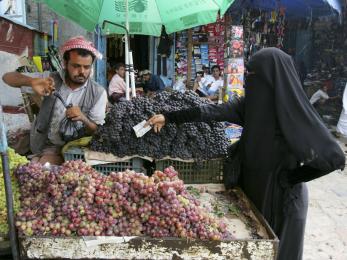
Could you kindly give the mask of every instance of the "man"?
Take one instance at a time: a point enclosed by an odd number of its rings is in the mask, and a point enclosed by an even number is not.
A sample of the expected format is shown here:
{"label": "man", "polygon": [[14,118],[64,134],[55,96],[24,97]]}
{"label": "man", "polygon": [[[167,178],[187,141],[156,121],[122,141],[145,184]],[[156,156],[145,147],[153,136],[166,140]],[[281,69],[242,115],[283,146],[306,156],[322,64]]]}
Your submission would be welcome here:
{"label": "man", "polygon": [[205,78],[206,78],[212,75],[210,75],[210,70],[208,66],[204,65],[202,66],[203,76]]}
{"label": "man", "polygon": [[323,85],[320,89],[313,94],[310,99],[310,103],[315,106],[319,105],[320,104],[325,104],[327,100],[334,99],[339,98],[337,97],[329,97],[329,95],[327,93],[328,87],[325,85]]}
{"label": "man", "polygon": [[143,88],[143,89],[146,94],[151,94],[152,92],[156,92],[164,90],[165,86],[165,85],[160,76],[154,75],[149,70],[145,70],[140,73],[140,77],[141,75],[144,83]]}
{"label": "man", "polygon": [[[93,64],[95,58],[100,57],[100,53],[93,47],[92,43],[87,41],[82,37],[70,38],[60,49],[63,56],[65,68],[61,77],[58,72],[46,73],[29,73],[25,75],[15,72],[6,73],[3,77],[4,82],[13,87],[30,86],[34,92],[43,98],[42,104],[38,115],[32,126],[30,137],[30,142],[31,150],[34,154],[33,161],[44,163],[49,162],[52,164],[58,165],[63,162],[63,158],[61,154],[61,149],[65,144],[59,131],[62,120],[66,117],[74,121],[81,122],[85,128],[85,133],[89,135],[94,133],[99,125],[104,123],[106,105],[107,101],[107,94],[105,90],[90,78]],[[54,91],[58,92],[67,104],[72,104],[72,107],[66,109],[62,103],[51,93]]]}
{"label": "man", "polygon": [[336,128],[338,135],[339,138],[341,134],[344,139],[345,142],[347,138],[347,82],[343,93],[342,105],[342,109],[338,123]]}
{"label": "man", "polygon": [[195,92],[201,97],[206,97],[207,95],[207,94],[204,89],[203,84],[205,82],[206,78],[202,77],[204,76],[204,72],[202,71],[196,73],[196,76],[194,81],[193,90]]}
{"label": "man", "polygon": [[220,66],[216,65],[212,67],[212,77],[211,77],[203,82],[204,92],[207,96],[211,97],[212,99],[215,98],[220,88],[223,87],[224,82],[222,77],[221,76]]}
{"label": "man", "polygon": [[124,79],[125,77],[125,64],[123,63],[116,63],[115,68],[116,74],[113,76],[108,88],[109,97],[112,104],[120,101],[125,97],[126,93],[126,84]]}

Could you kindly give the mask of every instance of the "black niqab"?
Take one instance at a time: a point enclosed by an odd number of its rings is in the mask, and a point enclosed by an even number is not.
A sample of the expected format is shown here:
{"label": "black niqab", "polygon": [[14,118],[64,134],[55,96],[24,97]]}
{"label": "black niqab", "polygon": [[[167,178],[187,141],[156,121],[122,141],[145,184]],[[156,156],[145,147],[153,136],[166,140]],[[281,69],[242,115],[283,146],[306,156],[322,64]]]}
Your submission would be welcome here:
{"label": "black niqab", "polygon": [[[254,73],[247,77],[246,81],[245,120],[246,124],[243,139],[247,140],[245,146],[245,150],[246,159],[253,160],[256,156],[261,161],[256,163],[263,164],[264,168],[273,167],[269,162],[274,155],[273,151],[275,136],[282,135],[289,148],[291,153],[295,156],[297,163],[314,168],[326,174],[337,169],[343,169],[345,164],[345,157],[341,149],[330,133],[322,122],[318,114],[311,105],[306,95],[301,86],[300,80],[291,57],[280,50],[275,48],[268,48],[260,51],[253,56],[247,66],[248,70]],[[262,92],[268,92],[266,95]]]}

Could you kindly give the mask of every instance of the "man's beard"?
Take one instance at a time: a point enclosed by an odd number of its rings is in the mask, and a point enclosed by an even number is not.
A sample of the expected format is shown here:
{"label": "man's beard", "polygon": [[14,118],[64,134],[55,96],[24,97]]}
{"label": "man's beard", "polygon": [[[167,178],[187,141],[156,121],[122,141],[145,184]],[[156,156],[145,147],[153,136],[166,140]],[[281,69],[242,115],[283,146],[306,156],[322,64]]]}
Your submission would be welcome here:
{"label": "man's beard", "polygon": [[90,75],[90,74],[86,77],[82,74],[80,74],[74,77],[71,77],[68,71],[66,69],[66,76],[68,79],[69,80],[74,83],[77,84],[83,85],[88,79]]}

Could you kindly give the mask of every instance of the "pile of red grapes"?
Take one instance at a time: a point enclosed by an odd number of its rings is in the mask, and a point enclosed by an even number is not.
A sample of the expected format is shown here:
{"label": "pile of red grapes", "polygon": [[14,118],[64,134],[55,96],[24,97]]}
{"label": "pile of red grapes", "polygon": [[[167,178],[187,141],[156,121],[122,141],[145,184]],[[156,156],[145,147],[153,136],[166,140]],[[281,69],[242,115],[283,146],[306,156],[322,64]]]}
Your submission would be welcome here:
{"label": "pile of red grapes", "polygon": [[18,168],[15,173],[19,183],[21,208],[17,214],[16,223],[20,235],[32,236],[37,235],[69,236],[73,235],[84,236],[134,236],[197,238],[205,240],[219,240],[232,237],[226,229],[226,225],[219,219],[214,217],[199,205],[198,201],[190,195],[172,167],[165,169],[164,172],[156,171],[151,177],[131,171],[112,173],[107,176],[101,174],[88,165],[81,161],[68,161],[61,166],[48,169],[40,164],[32,163]]}

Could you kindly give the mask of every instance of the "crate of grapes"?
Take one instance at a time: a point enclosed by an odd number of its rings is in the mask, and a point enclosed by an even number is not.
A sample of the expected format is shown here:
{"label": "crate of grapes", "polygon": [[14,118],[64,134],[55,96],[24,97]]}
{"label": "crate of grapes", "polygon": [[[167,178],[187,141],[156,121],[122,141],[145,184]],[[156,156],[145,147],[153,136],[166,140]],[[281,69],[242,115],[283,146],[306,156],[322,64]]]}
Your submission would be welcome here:
{"label": "crate of grapes", "polygon": [[[117,162],[103,164],[93,165],[92,167],[98,171],[104,174],[108,174],[112,172],[121,172],[127,170],[127,169],[136,171],[141,172],[145,172],[145,170],[143,166],[143,160],[140,158],[135,158],[137,157],[134,158]],[[80,160],[85,161],[84,151],[80,148],[76,147],[72,147],[64,153],[64,160],[67,161],[76,160]]]}
{"label": "crate of grapes", "polygon": [[186,183],[193,184],[216,183],[223,183],[223,173],[224,159],[216,159],[200,161],[185,161],[169,159],[162,160],[156,161],[156,169],[163,170],[168,167],[172,166],[178,171],[180,179],[181,179]]}

